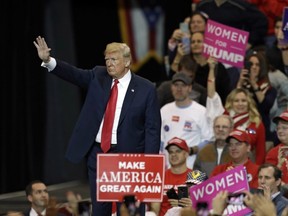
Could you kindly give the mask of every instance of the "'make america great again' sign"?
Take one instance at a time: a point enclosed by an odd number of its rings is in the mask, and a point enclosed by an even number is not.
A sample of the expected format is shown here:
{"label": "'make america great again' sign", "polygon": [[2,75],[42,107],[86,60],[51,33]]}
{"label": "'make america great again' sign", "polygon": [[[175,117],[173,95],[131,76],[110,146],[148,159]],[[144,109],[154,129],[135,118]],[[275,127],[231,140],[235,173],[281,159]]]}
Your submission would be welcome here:
{"label": "'make america great again' sign", "polygon": [[122,202],[125,195],[135,195],[139,201],[148,202],[162,202],[163,193],[164,173],[165,172],[164,155],[142,154],[97,154],[97,180],[96,178],[97,185],[97,201],[118,201]]}

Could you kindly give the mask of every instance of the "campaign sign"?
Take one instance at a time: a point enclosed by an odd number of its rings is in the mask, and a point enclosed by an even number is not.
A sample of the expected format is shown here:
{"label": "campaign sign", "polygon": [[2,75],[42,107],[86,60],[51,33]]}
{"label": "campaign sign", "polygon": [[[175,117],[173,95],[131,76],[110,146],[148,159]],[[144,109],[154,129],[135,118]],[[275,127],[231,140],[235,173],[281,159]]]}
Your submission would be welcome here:
{"label": "campaign sign", "polygon": [[162,202],[165,166],[164,159],[164,155],[142,154],[97,154],[97,177],[96,182],[97,192],[96,196],[98,201],[118,201],[122,202],[124,195],[135,195],[140,202]]}
{"label": "campaign sign", "polygon": [[242,68],[244,64],[244,59],[247,45],[249,36],[249,32],[241,30],[225,25],[219,23],[211,20],[208,20],[205,30],[204,45],[203,52],[205,56],[211,56],[216,58],[220,62],[228,64],[233,66]]}
{"label": "campaign sign", "polygon": [[[196,206],[197,202],[207,202],[208,204],[209,210],[212,209],[212,201],[215,196],[221,191],[226,190],[231,193],[238,193],[245,190],[249,191],[249,187],[247,177],[247,173],[245,167],[241,165],[235,168],[210,178],[202,183],[198,185],[194,186],[189,189],[190,197],[192,201],[194,209]],[[223,215],[228,215],[241,216],[246,214],[252,211],[251,209],[242,204],[237,204],[229,204],[225,210]],[[236,203],[237,200],[234,200]]]}

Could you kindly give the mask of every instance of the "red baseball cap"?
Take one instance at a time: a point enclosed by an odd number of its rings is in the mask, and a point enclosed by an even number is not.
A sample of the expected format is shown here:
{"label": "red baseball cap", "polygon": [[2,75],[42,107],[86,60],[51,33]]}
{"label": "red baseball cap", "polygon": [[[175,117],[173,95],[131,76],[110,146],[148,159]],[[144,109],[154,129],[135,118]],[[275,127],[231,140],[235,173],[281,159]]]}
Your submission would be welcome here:
{"label": "red baseball cap", "polygon": [[241,142],[245,142],[249,144],[250,144],[250,140],[249,136],[246,132],[241,130],[236,129],[232,131],[226,139],[227,144],[231,138],[234,138]]}
{"label": "red baseball cap", "polygon": [[281,120],[288,121],[288,110],[285,111],[280,114],[282,115],[273,118],[273,122],[277,124],[279,120]]}
{"label": "red baseball cap", "polygon": [[165,148],[167,151],[169,147],[173,145],[175,145],[184,150],[188,152],[189,154],[189,148],[185,140],[182,139],[177,137],[176,137],[172,138],[172,139],[168,141],[168,145]]}

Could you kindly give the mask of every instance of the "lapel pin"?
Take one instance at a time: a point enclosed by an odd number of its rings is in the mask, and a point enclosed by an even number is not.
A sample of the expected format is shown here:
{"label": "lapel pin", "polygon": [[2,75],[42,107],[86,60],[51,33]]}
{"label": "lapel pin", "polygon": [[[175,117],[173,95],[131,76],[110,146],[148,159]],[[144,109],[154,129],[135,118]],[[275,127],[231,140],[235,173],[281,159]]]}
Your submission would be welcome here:
{"label": "lapel pin", "polygon": [[132,92],[134,92],[134,89],[131,89]]}

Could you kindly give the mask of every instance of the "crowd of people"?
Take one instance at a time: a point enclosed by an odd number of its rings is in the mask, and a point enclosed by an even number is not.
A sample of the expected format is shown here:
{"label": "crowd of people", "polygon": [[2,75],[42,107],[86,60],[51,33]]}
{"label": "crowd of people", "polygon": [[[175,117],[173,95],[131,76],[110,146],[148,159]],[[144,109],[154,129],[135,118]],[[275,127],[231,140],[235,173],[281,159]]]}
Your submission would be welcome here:
{"label": "crowd of people", "polygon": [[[171,195],[183,184],[188,188],[198,185],[213,177],[239,166],[244,166],[247,172],[247,182],[251,190],[245,190],[244,204],[252,210],[252,214],[258,216],[288,215],[288,117],[288,43],[284,43],[282,14],[284,6],[288,5],[288,1],[272,1],[283,9],[272,10],[268,17],[265,5],[269,0],[262,4],[258,1],[228,0],[203,0],[193,1],[191,15],[182,18],[187,27],[174,30],[167,44],[168,50],[166,58],[169,64],[167,69],[168,79],[157,85],[131,72],[132,55],[129,47],[123,43],[109,43],[104,52],[106,67],[98,66],[88,70],[78,68],[51,56],[49,47],[42,36],[37,37],[34,43],[43,66],[51,73],[86,90],[87,94],[78,120],[70,140],[66,156],[72,163],[86,159],[91,193],[91,212],[93,216],[132,215],[123,203],[99,202],[96,198],[97,190],[95,182],[97,170],[97,153],[130,153],[161,154],[165,155],[165,164],[164,193],[162,202],[139,203],[135,215],[200,215],[199,210],[194,208],[190,197],[176,197]],[[209,19],[250,33],[244,58],[245,64],[240,68],[221,62],[213,56],[206,56],[203,52],[206,24]],[[57,205],[55,200],[50,198],[45,184],[40,181],[32,181],[26,188],[27,197],[32,208],[22,214],[32,216],[79,215],[79,203],[82,198],[72,192],[68,193],[67,202],[64,206]],[[212,210],[208,213],[213,216],[222,215],[228,204],[227,199],[230,194],[226,190],[220,192],[212,199]],[[18,215],[14,211],[8,215]],[[271,32],[274,25],[274,34]]]}
{"label": "crowd of people", "polygon": [[[287,87],[288,43],[283,43],[283,9],[288,2],[274,1],[276,10],[272,9],[268,15],[268,6],[270,1],[261,2],[249,1],[202,0],[193,2],[194,10],[190,17],[186,17],[183,21],[188,23],[190,31],[190,52],[186,47],[183,38],[187,36],[187,32],[181,32],[181,28],[174,30],[168,42],[168,51],[167,55],[170,62],[171,90],[174,100],[163,103],[162,97],[165,94],[160,83],[157,94],[160,99],[162,121],[161,136],[161,149],[169,163],[166,167],[171,167],[166,172],[173,170],[170,151],[165,151],[171,144],[169,139],[182,139],[186,142],[188,149],[174,143],[175,149],[178,145],[178,154],[173,153],[174,163],[178,155],[179,162],[183,161],[182,154],[188,155],[186,167],[178,176],[183,176],[187,172],[203,172],[209,179],[226,172],[240,165],[245,167],[250,191],[245,191],[245,205],[252,209],[251,215],[287,215],[288,203],[287,197],[288,155],[287,145],[288,133],[288,105],[286,101],[288,97]],[[243,67],[240,68],[222,63],[214,56],[208,56],[203,54],[205,26],[209,19],[228,26],[250,32],[244,58]],[[210,215],[222,215],[227,205],[228,191],[220,191],[213,201],[213,210]],[[165,208],[160,209],[160,215],[171,215],[199,215],[199,210],[187,207],[182,213],[174,210],[172,214],[167,210],[167,196],[162,203],[166,202]],[[205,103],[201,102],[195,95],[194,84],[204,87],[207,97]],[[194,72],[187,74],[180,62],[189,59],[196,64],[193,68]],[[170,209],[174,209],[176,205],[174,199],[168,199],[170,203]],[[179,184],[176,180],[173,187],[176,191]],[[171,177],[169,181],[164,189],[168,192],[167,185],[171,185]],[[194,161],[188,159],[194,156]],[[203,95],[198,90],[198,95]],[[255,193],[261,190],[261,194]],[[202,135],[205,130],[206,136]],[[186,75],[186,79],[182,78]]]}

